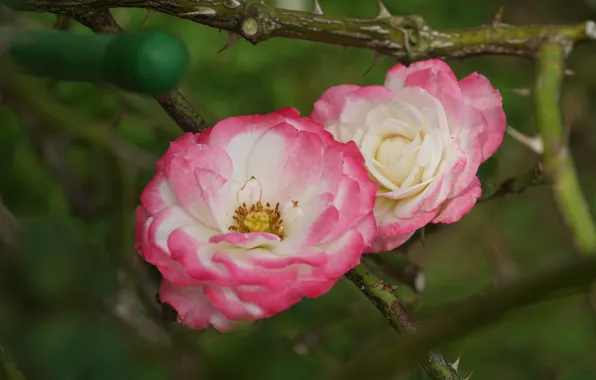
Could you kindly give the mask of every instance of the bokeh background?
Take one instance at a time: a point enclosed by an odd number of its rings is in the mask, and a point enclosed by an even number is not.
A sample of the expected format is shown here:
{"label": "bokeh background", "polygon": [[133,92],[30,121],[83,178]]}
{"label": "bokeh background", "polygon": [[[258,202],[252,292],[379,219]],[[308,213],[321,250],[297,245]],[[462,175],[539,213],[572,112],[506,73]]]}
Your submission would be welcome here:
{"label": "bokeh background", "polygon": [[[96,85],[29,80],[28,88],[36,102],[24,102],[11,109],[0,107],[0,195],[6,207],[17,217],[19,254],[0,263],[0,343],[9,351],[28,379],[59,380],[99,379],[304,380],[332,379],[348,363],[359,362],[369,373],[368,380],[427,378],[419,369],[388,377],[393,363],[379,361],[375,353],[390,347],[399,338],[367,299],[348,280],[341,280],[325,297],[308,299],[277,316],[224,335],[212,330],[197,332],[164,322],[155,300],[155,275],[137,259],[132,244],[134,209],[143,186],[151,179],[153,162],[181,132],[153,99]],[[290,105],[309,115],[314,101],[329,87],[342,83],[379,84],[394,61],[386,57],[365,76],[374,55],[369,51],[294,40],[273,40],[254,46],[244,41],[218,54],[228,35],[205,26],[156,13],[143,26],[162,28],[182,38],[192,54],[192,68],[181,89],[209,123],[237,114],[265,113]],[[408,255],[425,269],[428,289],[416,297],[401,287],[414,316],[422,320],[435,312],[436,307],[486,290],[573,257],[572,238],[562,222],[547,186],[508,197],[481,203],[459,223],[443,228],[413,246]],[[596,379],[596,315],[583,296],[562,297],[512,312],[495,324],[440,347],[451,362],[461,355],[460,368],[464,376],[473,371],[472,379]],[[385,0],[386,7],[395,14],[418,13],[436,28],[465,28],[487,23],[499,6],[504,6],[504,23],[567,23],[596,18],[596,0],[521,0]],[[596,209],[596,170],[593,156],[596,143],[596,45],[578,46],[567,62],[574,75],[567,77],[562,102],[566,126],[571,128],[570,142],[589,204]],[[533,86],[533,62],[512,57],[480,57],[450,62],[460,78],[474,71],[485,74],[502,93],[509,124],[526,134],[536,133],[530,98],[512,90]],[[522,174],[537,162],[538,156],[507,136],[490,168],[483,168],[482,176],[503,179]],[[339,17],[373,18],[378,11],[374,0],[320,0],[325,13]],[[16,14],[7,18],[31,28],[52,28],[56,16],[45,14]],[[116,9],[112,13],[123,28],[139,27],[145,10]],[[134,163],[114,158],[107,147],[116,141],[123,143]],[[312,9],[311,1],[278,1],[279,6]],[[91,33],[72,22],[73,33]]]}

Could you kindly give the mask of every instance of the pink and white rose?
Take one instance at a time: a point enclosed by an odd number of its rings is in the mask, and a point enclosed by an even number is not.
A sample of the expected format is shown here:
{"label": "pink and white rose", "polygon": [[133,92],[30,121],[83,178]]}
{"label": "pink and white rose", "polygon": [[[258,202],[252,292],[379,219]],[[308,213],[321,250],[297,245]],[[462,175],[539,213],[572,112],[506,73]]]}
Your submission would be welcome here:
{"label": "pink and white rose", "polygon": [[223,120],[202,134],[185,134],[173,142],[157,164],[155,176],[143,191],[136,215],[136,248],[141,257],[158,268],[163,276],[159,298],[177,311],[179,322],[194,330],[212,326],[221,331],[230,331],[237,322],[270,317],[289,308],[304,297],[318,297],[327,292],[342,275],[359,263],[363,250],[370,245],[376,231],[373,209],[378,185],[368,177],[362,155],[354,143],[338,143],[320,124],[299,115],[296,109],[284,109],[271,114],[233,117]]}
{"label": "pink and white rose", "polygon": [[480,164],[494,154],[502,141],[506,125],[501,96],[484,76],[474,73],[459,81],[447,64],[440,60],[433,59],[415,63],[407,67],[399,64],[388,70],[384,86],[371,86],[341,85],[328,89],[316,103],[311,118],[323,123],[339,142],[354,141],[363,153],[370,176],[379,184],[375,213],[379,229],[369,252],[386,251],[399,246],[409,239],[415,231],[428,223],[454,223],[470,211],[481,194],[481,186],[476,174]]}

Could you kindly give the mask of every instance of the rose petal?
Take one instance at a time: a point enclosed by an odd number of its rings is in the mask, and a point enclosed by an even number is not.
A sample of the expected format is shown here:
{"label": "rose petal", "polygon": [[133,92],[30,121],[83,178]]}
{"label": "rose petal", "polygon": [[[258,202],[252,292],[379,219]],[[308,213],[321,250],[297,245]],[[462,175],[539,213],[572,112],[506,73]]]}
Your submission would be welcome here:
{"label": "rose petal", "polygon": [[482,152],[482,163],[493,155],[502,142],[506,127],[506,116],[502,107],[502,98],[498,90],[494,89],[487,78],[477,73],[473,73],[459,82],[463,98],[465,103],[479,110],[483,115],[486,121],[482,132],[478,137]]}
{"label": "rose petal", "polygon": [[471,211],[477,200],[482,195],[481,185],[478,177],[475,177],[471,184],[462,192],[457,197],[450,199],[443,204],[442,208],[437,217],[434,218],[433,223],[453,223],[458,221],[465,215]]}
{"label": "rose petal", "polygon": [[[175,309],[178,315],[178,322],[192,329],[203,329],[212,325],[221,332],[226,332],[230,331],[234,328],[235,323],[225,317],[210,304],[201,287],[178,287],[163,279],[160,288],[160,297],[161,301],[170,305]],[[190,298],[194,302],[187,302]]]}
{"label": "rose petal", "polygon": [[315,103],[311,118],[316,121],[325,124],[331,123],[337,121],[344,107],[346,100],[346,96],[360,88],[360,86],[354,85],[341,85],[332,87],[325,91],[319,100]]}
{"label": "rose petal", "polygon": [[369,254],[372,253],[386,252],[397,248],[402,245],[407,241],[413,236],[415,232],[405,234],[401,235],[389,235],[376,237],[373,241],[372,245],[365,250],[365,253]]}
{"label": "rose petal", "polygon": [[437,59],[430,59],[428,60],[418,61],[406,66],[402,64],[398,64],[394,66],[387,71],[386,79],[384,85],[396,93],[400,91],[404,88],[406,80],[409,76],[419,71],[425,71],[431,68],[435,72],[441,72],[452,78],[453,80],[457,81],[455,75],[449,66],[444,61]]}

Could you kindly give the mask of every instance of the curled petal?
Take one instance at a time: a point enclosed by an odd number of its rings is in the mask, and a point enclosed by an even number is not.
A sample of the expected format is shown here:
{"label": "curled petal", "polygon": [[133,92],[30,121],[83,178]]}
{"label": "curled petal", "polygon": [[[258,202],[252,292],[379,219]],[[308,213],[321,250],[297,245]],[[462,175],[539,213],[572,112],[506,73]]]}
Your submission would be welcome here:
{"label": "curled petal", "polygon": [[471,184],[467,188],[456,197],[450,199],[443,204],[442,208],[437,217],[434,218],[433,223],[453,223],[458,221],[465,215],[471,211],[477,200],[482,194],[480,181],[476,176]]}

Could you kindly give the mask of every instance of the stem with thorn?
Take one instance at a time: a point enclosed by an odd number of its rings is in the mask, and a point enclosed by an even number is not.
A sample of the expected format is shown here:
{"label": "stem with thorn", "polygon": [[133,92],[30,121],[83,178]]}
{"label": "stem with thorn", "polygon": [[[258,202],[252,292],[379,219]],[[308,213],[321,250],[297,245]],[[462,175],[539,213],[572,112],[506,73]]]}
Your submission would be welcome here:
{"label": "stem with thorn", "polygon": [[596,253],[596,226],[590,214],[589,208],[583,196],[571,154],[565,140],[565,134],[560,113],[559,98],[560,89],[564,75],[565,41],[552,41],[544,44],[540,50],[537,60],[537,74],[535,92],[535,108],[538,127],[544,143],[544,152],[543,157],[546,171],[552,177],[554,194],[560,210],[573,233],[576,244],[583,253],[590,254]]}
{"label": "stem with thorn", "polygon": [[[372,20],[356,19],[340,19],[322,15],[319,7],[316,12],[303,12],[280,9],[261,3],[220,0],[81,0],[2,0],[15,10],[48,12],[70,16],[75,8],[79,15],[101,12],[110,8],[146,8],[238,34],[250,42],[255,44],[274,38],[288,38],[314,41],[337,45],[371,49],[381,54],[407,60],[416,60],[429,57],[460,58],[483,54],[513,55],[534,58],[544,40],[556,37],[575,43],[596,39],[596,25],[591,21],[565,25],[530,25],[518,26],[503,24],[498,20],[487,25],[467,29],[437,30],[431,28],[419,15],[404,16],[392,15],[382,6],[378,17]],[[92,23],[92,17],[87,17],[87,24]],[[96,25],[96,31],[101,29]]]}
{"label": "stem with thorn", "polygon": [[[379,310],[395,330],[401,335],[408,335],[416,333],[416,325],[403,303],[394,295],[394,291],[392,287],[384,282],[376,275],[369,270],[364,264],[360,264],[347,273],[346,277],[356,285],[359,289]],[[436,351],[431,351],[418,361],[420,365],[430,378],[437,380],[462,380],[456,369],[446,361],[440,353]]]}
{"label": "stem with thorn", "polygon": [[[482,295],[473,297],[467,300],[451,304],[436,313],[436,317],[429,319],[413,336],[404,336],[401,340],[377,351],[377,359],[381,362],[391,362],[393,368],[402,369],[406,368],[410,361],[441,343],[463,336],[481,327],[497,321],[514,308],[526,306],[562,292],[580,288],[584,290],[596,278],[596,257],[587,257],[569,262],[565,262],[531,276],[503,286]],[[355,369],[364,364],[356,359],[347,370]]]}

